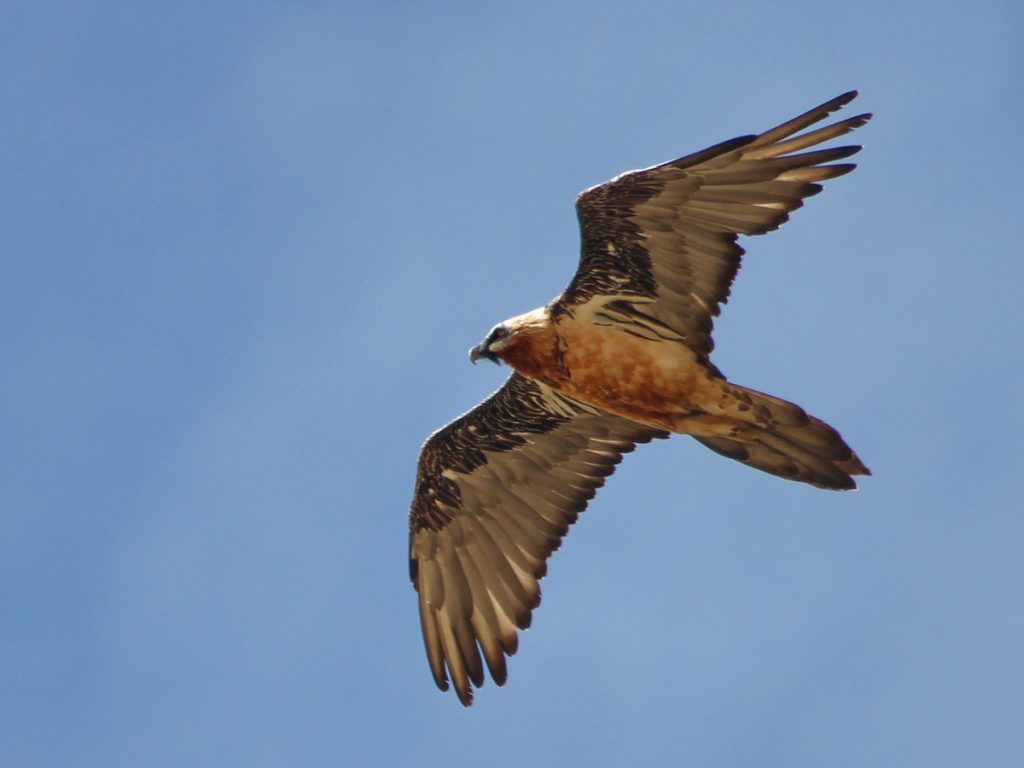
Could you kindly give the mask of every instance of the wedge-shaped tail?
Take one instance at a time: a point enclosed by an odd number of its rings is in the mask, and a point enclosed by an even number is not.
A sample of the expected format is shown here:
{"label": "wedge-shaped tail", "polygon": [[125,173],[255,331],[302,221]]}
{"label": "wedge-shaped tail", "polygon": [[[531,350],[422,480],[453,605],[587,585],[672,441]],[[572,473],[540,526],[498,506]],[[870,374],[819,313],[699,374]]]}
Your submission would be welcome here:
{"label": "wedge-shaped tail", "polygon": [[771,474],[828,489],[841,490],[857,488],[853,476],[872,474],[833,427],[811,415],[794,403],[750,389],[728,384],[743,403],[747,417],[730,428],[727,435],[694,437],[715,452]]}

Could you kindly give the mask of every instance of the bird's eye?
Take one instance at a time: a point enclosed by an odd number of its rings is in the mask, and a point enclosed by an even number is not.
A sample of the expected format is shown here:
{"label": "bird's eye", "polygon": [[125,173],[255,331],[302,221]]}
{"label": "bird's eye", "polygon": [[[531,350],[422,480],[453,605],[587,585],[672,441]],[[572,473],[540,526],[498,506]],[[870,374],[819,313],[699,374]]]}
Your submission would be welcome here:
{"label": "bird's eye", "polygon": [[501,339],[505,338],[508,334],[508,330],[503,326],[496,326],[491,332],[490,337],[492,341]]}

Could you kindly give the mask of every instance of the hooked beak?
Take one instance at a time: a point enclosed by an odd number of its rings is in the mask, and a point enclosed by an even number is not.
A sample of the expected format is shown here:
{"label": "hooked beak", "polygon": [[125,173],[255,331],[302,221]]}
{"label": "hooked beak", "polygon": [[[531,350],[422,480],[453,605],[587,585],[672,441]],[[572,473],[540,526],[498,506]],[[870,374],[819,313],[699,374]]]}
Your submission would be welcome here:
{"label": "hooked beak", "polygon": [[499,360],[493,353],[488,350],[486,340],[469,349],[469,357],[472,363],[475,363],[482,358],[488,359],[496,364],[499,364]]}

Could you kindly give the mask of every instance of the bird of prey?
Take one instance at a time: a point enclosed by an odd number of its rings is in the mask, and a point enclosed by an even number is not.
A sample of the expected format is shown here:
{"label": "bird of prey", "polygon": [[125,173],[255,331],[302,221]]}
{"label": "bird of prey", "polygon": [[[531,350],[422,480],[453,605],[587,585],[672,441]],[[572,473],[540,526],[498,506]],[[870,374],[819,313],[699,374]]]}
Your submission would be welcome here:
{"label": "bird of prey", "polygon": [[470,352],[470,359],[503,362],[514,370],[504,385],[479,405],[429,437],[421,450],[410,518],[410,577],[417,591],[422,632],[433,679],[443,691],[452,683],[462,704],[468,706],[487,669],[498,686],[507,680],[506,657],[516,653],[519,630],[528,628],[550,554],[623,456],[637,445],[674,433],[689,434],[717,453],[772,474],[828,489],[854,489],[853,476],[871,474],[835,429],[792,403],[730,382],[712,363],[712,320],[728,296],[744,250],[737,243],[738,235],[758,235],[775,229],[827,180],[850,172],[855,165],[835,162],[857,153],[859,145],[809,149],[863,125],[872,115],[862,114],[807,131],[857,95],[850,91],[761,134],[741,136],[669,162],[625,173],[579,194],[576,204],[582,239],[579,268],[564,292],[547,305],[497,324]]}

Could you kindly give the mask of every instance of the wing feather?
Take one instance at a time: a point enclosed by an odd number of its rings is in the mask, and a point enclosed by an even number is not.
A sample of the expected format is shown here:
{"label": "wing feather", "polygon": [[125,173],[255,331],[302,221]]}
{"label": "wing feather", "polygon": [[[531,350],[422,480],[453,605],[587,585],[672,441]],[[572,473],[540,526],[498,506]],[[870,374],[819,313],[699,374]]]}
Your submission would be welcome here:
{"label": "wing feather", "polygon": [[540,600],[539,580],[545,575],[549,556],[557,549],[569,527],[622,457],[636,445],[668,434],[579,403],[514,373],[501,389],[470,412],[430,437],[422,450],[410,521],[410,575],[419,595],[421,623],[430,669],[437,686],[447,691],[450,681],[463,704],[471,704],[474,689],[484,682],[484,663],[496,684],[504,684],[507,674],[506,661],[518,648],[517,630],[526,629]]}
{"label": "wing feather", "polygon": [[744,251],[737,243],[737,236],[762,234],[781,226],[806,198],[822,191],[819,182],[849,173],[856,166],[839,162],[860,150],[856,145],[810,149],[845,134],[866,123],[870,114],[859,115],[801,133],[856,97],[852,90],[761,134],[738,137],[667,163],[627,173],[583,192],[576,201],[582,240],[580,267],[564,293],[554,303],[555,312],[577,312],[583,305],[626,301],[643,306],[643,312],[676,332],[706,363],[712,349],[712,319],[726,300]]}

